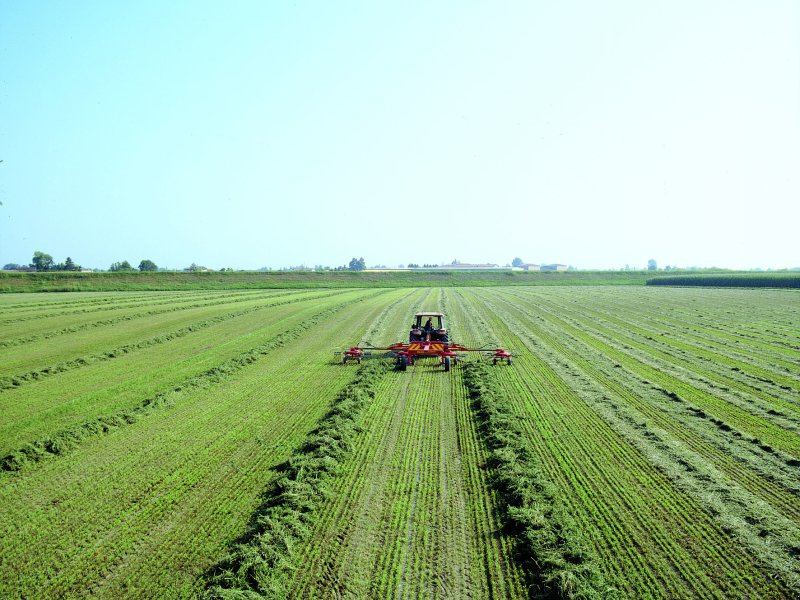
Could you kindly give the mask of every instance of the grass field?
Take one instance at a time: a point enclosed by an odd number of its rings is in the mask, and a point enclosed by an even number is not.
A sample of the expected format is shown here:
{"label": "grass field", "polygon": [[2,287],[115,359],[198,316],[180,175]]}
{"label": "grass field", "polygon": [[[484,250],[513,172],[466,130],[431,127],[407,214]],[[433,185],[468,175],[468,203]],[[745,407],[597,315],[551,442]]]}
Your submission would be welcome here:
{"label": "grass field", "polygon": [[410,271],[387,271],[249,272],[244,271],[230,272],[23,272],[0,271],[0,293],[24,292],[191,291],[254,289],[417,287],[553,286],[646,285],[644,284],[796,288],[800,287],[800,274],[793,272],[760,273],[705,270],[700,272],[690,271],[556,271],[534,272],[503,270],[471,270],[455,271],[422,269]]}
{"label": "grass field", "polygon": [[[0,303],[0,597],[241,597],[241,591],[288,598],[525,598],[529,597],[708,598],[790,598],[800,596],[800,297],[795,290],[711,289],[632,286],[563,286],[442,287],[407,287],[91,292],[56,294],[3,294]],[[476,366],[473,355],[446,374],[431,360],[400,372],[377,354],[360,366],[334,362],[333,351],[363,341],[402,341],[415,310],[443,310],[453,339],[467,345],[498,343],[516,352],[513,366]]]}

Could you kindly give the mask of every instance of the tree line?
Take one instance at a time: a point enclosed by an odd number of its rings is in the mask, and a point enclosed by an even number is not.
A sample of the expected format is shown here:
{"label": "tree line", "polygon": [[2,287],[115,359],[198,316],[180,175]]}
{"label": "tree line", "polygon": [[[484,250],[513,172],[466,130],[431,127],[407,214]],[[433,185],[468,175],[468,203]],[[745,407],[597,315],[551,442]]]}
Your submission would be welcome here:
{"label": "tree line", "polygon": [[[4,265],[3,270],[32,270],[38,272],[67,271],[81,271],[82,267],[74,262],[72,258],[68,256],[64,262],[56,263],[50,254],[38,250],[34,252],[30,265],[27,266],[11,263]],[[115,262],[111,264],[108,270],[113,272],[126,271],[137,271],[126,259],[120,262]],[[151,271],[157,271],[158,267],[152,260],[144,259],[139,264],[138,271],[142,272]]]}

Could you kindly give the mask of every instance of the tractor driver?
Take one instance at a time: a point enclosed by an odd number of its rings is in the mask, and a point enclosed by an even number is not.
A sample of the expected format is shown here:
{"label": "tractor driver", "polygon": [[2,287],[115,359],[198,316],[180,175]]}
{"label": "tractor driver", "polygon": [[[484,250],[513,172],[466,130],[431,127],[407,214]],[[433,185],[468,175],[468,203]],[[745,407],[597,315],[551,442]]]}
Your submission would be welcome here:
{"label": "tractor driver", "polygon": [[425,331],[429,331],[428,332],[432,331],[433,327],[432,325],[432,321],[431,317],[429,317],[426,322],[424,327]]}

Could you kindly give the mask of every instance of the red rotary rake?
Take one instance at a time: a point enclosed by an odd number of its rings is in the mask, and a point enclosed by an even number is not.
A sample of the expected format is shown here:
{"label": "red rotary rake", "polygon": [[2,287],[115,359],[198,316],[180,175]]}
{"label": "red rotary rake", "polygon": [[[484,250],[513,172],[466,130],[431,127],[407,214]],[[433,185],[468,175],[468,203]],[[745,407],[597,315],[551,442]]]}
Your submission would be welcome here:
{"label": "red rotary rake", "polygon": [[[341,355],[343,364],[353,361],[358,363],[373,350],[393,353],[397,360],[398,368],[404,371],[419,358],[438,357],[445,371],[449,371],[452,365],[456,364],[461,357],[459,353],[468,352],[480,352],[495,364],[501,363],[512,364],[512,353],[502,348],[491,348],[486,346],[478,348],[470,348],[457,343],[450,342],[448,333],[443,324],[443,314],[436,312],[421,312],[415,314],[415,321],[410,332],[408,343],[397,343],[386,346],[365,345],[352,347],[342,352],[336,352],[335,355]],[[438,321],[434,327],[433,321],[434,317]],[[427,317],[427,321],[423,324],[422,320]]]}

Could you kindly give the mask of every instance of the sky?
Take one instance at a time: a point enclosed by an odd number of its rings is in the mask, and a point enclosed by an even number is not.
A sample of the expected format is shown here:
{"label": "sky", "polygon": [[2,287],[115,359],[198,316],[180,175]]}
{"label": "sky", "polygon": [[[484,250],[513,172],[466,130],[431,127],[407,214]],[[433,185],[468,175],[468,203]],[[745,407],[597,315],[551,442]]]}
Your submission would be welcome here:
{"label": "sky", "polygon": [[245,269],[344,264],[362,255],[368,265],[467,262],[557,262],[584,269],[644,268],[651,258],[661,267],[788,268],[800,266],[800,6],[796,0],[543,1],[499,2],[295,2],[231,1],[47,2],[0,2],[0,263],[29,263],[36,250],[104,270],[114,261],[151,259],[161,267],[183,268],[190,264]]}

